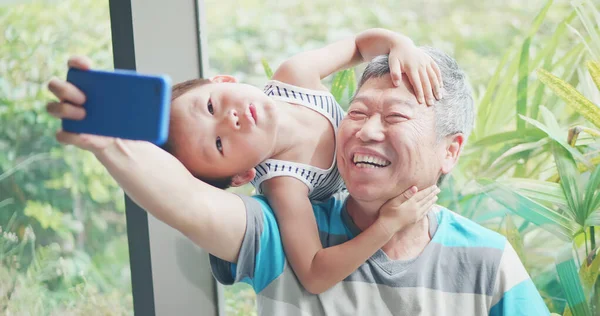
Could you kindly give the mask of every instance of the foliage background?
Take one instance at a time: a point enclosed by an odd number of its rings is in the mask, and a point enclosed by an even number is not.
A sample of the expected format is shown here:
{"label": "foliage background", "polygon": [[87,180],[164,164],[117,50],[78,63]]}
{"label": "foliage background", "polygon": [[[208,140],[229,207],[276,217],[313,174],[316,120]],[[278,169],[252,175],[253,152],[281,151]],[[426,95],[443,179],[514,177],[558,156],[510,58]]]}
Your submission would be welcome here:
{"label": "foliage background", "polygon": [[[499,179],[525,171],[522,176],[544,180],[553,173],[548,156],[528,155],[502,160],[491,168],[496,159],[525,140],[529,134],[519,136],[519,143],[502,132],[513,131],[517,123],[517,95],[519,88],[519,60],[525,38],[531,38],[528,52],[532,60],[522,73],[530,84],[525,114],[538,118],[537,102],[546,104],[563,127],[583,122],[580,116],[538,83],[534,66],[549,59],[555,73],[580,88],[586,97],[599,105],[600,95],[582,69],[585,60],[590,58],[575,31],[556,32],[559,24],[573,12],[568,1],[554,1],[536,29],[532,30],[534,18],[549,1],[543,0],[522,1],[468,0],[387,1],[332,0],[326,1],[307,0],[263,1],[205,0],[209,66],[207,76],[223,73],[235,75],[245,82],[260,86],[265,82],[263,59],[274,69],[287,57],[372,27],[384,27],[407,34],[419,45],[435,46],[454,56],[470,77],[479,107],[478,127],[471,139],[472,149],[466,153],[444,190],[440,203],[484,225],[507,235],[518,247],[523,260],[551,310],[561,314],[565,308],[566,296],[559,284],[554,264],[555,250],[565,244],[560,239],[517,216],[507,217],[508,209],[488,198],[478,198],[476,204],[469,192],[474,185],[465,179],[489,178]],[[37,0],[0,5],[0,227],[0,314],[18,315],[23,314],[132,314],[132,303],[122,191],[90,154],[58,145],[52,137],[59,123],[49,118],[42,109],[49,96],[44,85],[51,76],[66,77],[65,61],[72,54],[88,54],[99,68],[112,68],[108,1],[76,0]],[[242,284],[225,288],[226,313],[233,315],[255,315],[254,293]],[[583,30],[580,20],[572,19],[568,22],[574,30]],[[505,135],[490,143],[477,143],[492,135]],[[342,104],[349,98],[345,92]]]}

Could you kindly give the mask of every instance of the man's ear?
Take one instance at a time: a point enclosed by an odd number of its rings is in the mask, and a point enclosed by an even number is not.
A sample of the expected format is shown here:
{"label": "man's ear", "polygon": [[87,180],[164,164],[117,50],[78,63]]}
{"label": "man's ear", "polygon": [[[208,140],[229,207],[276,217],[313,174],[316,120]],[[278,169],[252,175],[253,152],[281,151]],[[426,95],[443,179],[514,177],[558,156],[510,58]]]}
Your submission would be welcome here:
{"label": "man's ear", "polygon": [[464,136],[461,132],[453,135],[448,136],[445,141],[446,143],[445,150],[442,162],[441,170],[443,174],[449,174],[458,162],[458,158],[462,150],[464,142]]}
{"label": "man's ear", "polygon": [[248,183],[254,178],[256,174],[256,170],[253,168],[251,169],[246,171],[235,175],[232,179],[231,184],[232,187],[238,187]]}
{"label": "man's ear", "polygon": [[235,77],[228,75],[218,75],[211,78],[210,81],[214,83],[237,83],[238,81]]}

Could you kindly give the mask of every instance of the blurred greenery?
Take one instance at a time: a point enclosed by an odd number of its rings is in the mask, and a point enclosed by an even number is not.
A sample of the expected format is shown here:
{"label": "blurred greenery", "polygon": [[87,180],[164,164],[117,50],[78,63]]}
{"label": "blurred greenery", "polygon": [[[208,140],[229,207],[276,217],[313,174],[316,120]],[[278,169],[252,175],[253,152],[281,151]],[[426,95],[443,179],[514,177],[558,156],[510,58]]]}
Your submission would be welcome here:
{"label": "blurred greenery", "polygon": [[[578,1],[574,7],[567,0],[497,1],[437,0],[368,2],[353,0],[312,1],[204,0],[209,62],[207,77],[220,73],[231,74],[248,83],[261,87],[269,71],[294,54],[375,27],[385,27],[408,35],[419,45],[435,46],[453,55],[468,74],[476,94],[477,125],[458,166],[446,182],[439,203],[483,225],[505,234],[518,252],[552,313],[571,314],[566,308],[570,293],[578,293],[577,284],[583,287],[590,312],[600,312],[597,249],[594,226],[600,223],[600,214],[592,200],[600,194],[593,176],[600,161],[600,145],[594,119],[568,100],[579,100],[590,109],[600,104],[600,94],[586,60],[599,60],[597,32],[600,27],[590,0]],[[90,55],[98,68],[111,68],[112,62],[108,0],[37,0],[0,5],[0,233],[0,314],[132,314],[132,305],[123,193],[90,153],[59,145],[52,136],[60,123],[46,115],[42,107],[50,97],[44,86],[51,76],[66,77],[65,61],[72,54]],[[256,315],[254,292],[245,284],[225,287],[225,313],[233,315]],[[327,79],[344,107],[355,86],[355,71],[347,71]],[[557,260],[555,251],[566,246],[575,250]],[[581,282],[574,282],[574,267],[580,267]],[[556,88],[567,85],[571,94],[555,93]],[[576,89],[589,103],[573,95]],[[546,73],[555,76],[542,82]],[[577,305],[574,314],[582,309]]]}
{"label": "blurred greenery", "polygon": [[[89,55],[98,67],[111,68],[112,60],[108,1],[31,1],[0,6],[0,116],[0,226],[5,235],[0,238],[0,314],[9,315],[132,314],[131,286],[125,221],[123,192],[91,154],[69,147],[60,146],[53,137],[61,122],[49,117],[44,111],[45,103],[51,98],[45,84],[53,76],[65,78],[66,72],[65,62],[71,54]],[[13,240],[5,237],[13,233]]]}

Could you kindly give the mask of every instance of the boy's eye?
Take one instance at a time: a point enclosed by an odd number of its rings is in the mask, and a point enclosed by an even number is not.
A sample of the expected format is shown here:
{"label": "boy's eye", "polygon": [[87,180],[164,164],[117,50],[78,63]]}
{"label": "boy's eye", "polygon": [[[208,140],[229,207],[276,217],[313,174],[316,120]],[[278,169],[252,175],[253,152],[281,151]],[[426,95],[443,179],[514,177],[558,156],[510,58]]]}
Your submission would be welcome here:
{"label": "boy's eye", "polygon": [[209,100],[207,105],[208,109],[208,110],[211,115],[214,115],[214,111],[212,103],[210,99]]}
{"label": "boy's eye", "polygon": [[220,137],[217,137],[216,142],[216,146],[218,150],[222,155],[223,152],[222,143]]}

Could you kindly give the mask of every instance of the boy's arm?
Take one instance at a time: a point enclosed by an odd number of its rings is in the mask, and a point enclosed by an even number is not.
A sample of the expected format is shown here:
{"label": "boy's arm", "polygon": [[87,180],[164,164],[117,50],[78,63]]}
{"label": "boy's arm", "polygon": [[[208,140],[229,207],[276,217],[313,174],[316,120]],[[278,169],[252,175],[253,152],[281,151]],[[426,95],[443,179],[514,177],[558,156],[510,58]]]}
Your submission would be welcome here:
{"label": "boy's arm", "polygon": [[328,90],[321,83],[322,79],[340,70],[347,69],[380,55],[390,54],[390,71],[394,84],[398,85],[401,80],[402,72],[406,72],[411,83],[415,89],[419,102],[423,101],[423,93],[426,99],[433,98],[432,89],[439,100],[438,88],[441,83],[441,75],[437,66],[425,53],[405,53],[418,51],[410,38],[392,31],[378,28],[364,31],[353,37],[335,42],[319,49],[312,50],[297,54],[284,62],[273,75],[273,79],[306,88],[322,90]]}
{"label": "boy's arm", "polygon": [[549,315],[549,311],[543,300],[516,253],[509,242],[507,240],[498,269],[496,276],[494,290],[489,315],[494,316],[513,315],[517,316],[534,315]]}
{"label": "boy's arm", "polygon": [[[296,179],[288,177],[276,177],[263,183],[265,193],[276,215],[286,256],[299,280],[307,291],[314,294],[322,293],[347,277],[353,272],[387,242],[400,229],[409,221],[398,220],[399,216],[385,216],[378,219],[368,228],[356,237],[342,244],[326,248],[322,247],[319,236],[319,230],[308,195],[308,190],[305,184]],[[422,192],[415,198],[428,197],[422,201],[434,203],[432,199],[437,192],[432,190]],[[416,209],[429,209],[432,204],[423,204],[412,208],[412,216],[420,216]],[[411,191],[399,197],[404,201],[415,192]],[[394,208],[397,213],[399,204]],[[411,216],[402,216],[407,219]]]}

